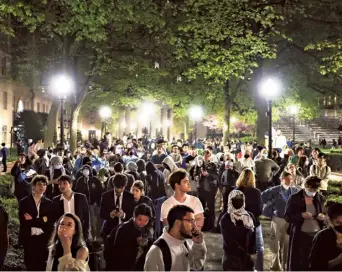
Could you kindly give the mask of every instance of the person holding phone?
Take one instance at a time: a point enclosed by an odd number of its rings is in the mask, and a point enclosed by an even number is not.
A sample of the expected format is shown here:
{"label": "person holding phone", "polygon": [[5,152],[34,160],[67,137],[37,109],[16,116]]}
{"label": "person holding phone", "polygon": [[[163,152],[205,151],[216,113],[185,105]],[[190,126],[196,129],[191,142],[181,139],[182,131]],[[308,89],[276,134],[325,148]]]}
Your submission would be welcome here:
{"label": "person holding phone", "polygon": [[31,180],[36,172],[33,169],[32,163],[28,157],[23,153],[20,153],[18,159],[15,163],[11,170],[11,174],[14,178],[14,194],[17,198],[18,202],[25,197],[30,195],[32,192]]}
{"label": "person holding phone", "polygon": [[310,176],[305,179],[304,186],[305,188],[296,193],[292,194],[288,199],[284,218],[289,224],[289,254],[287,267],[288,271],[305,271],[309,270],[309,263],[308,259],[312,245],[313,238],[319,231],[323,229],[325,221],[324,208],[325,199],[318,191],[321,184],[321,179],[316,176]]}

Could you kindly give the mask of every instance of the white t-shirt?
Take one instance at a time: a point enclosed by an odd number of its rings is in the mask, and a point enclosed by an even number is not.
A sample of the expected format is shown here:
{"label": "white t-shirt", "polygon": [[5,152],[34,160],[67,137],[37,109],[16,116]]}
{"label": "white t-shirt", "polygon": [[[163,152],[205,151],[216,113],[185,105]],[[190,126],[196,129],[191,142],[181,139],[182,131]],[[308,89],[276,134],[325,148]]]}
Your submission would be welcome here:
{"label": "white t-shirt", "polygon": [[179,202],[172,196],[165,201],[162,205],[161,210],[161,220],[166,219],[169,211],[171,208],[177,205],[184,205],[189,207],[193,209],[194,211],[194,215],[196,216],[197,214],[204,213],[204,211],[202,205],[200,201],[197,197],[190,195],[187,194],[184,202]]}

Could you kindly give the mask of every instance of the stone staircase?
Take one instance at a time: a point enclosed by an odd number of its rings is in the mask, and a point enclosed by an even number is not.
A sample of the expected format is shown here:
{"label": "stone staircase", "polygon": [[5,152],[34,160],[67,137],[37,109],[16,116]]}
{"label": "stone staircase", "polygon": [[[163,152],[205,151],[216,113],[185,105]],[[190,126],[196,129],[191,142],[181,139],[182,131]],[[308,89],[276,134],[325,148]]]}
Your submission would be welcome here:
{"label": "stone staircase", "polygon": [[[320,139],[325,138],[329,146],[332,144],[332,139],[337,140],[339,136],[342,136],[342,132],[338,132],[338,127],[342,123],[339,118],[333,117],[319,117],[306,122],[300,121],[296,121],[295,127],[296,133],[296,142],[307,142],[310,138],[313,144],[318,144]],[[293,124],[292,117],[282,116],[278,121],[274,123],[273,127],[277,130],[280,129],[287,139],[292,139],[293,131]]]}
{"label": "stone staircase", "polygon": [[[288,139],[292,139],[293,135],[293,122],[291,117],[281,117],[278,121],[274,123],[273,127],[277,130],[281,130],[282,134]],[[298,122],[296,122],[295,127],[295,138],[296,142],[306,142],[310,139],[313,139],[312,134],[310,130],[305,124]]]}

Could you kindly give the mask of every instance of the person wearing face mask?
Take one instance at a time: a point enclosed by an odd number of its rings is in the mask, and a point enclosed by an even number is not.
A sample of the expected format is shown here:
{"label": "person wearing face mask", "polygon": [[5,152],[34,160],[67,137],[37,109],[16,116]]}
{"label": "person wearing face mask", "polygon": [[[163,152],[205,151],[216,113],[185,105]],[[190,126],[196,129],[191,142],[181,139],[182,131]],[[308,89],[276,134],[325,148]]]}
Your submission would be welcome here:
{"label": "person wearing face mask", "polygon": [[300,190],[293,186],[293,182],[292,181],[293,177],[291,173],[287,171],[283,171],[280,177],[281,185],[270,188],[265,191],[261,194],[263,205],[263,215],[272,219],[271,226],[271,250],[273,254],[272,262],[271,266],[271,270],[275,271],[279,271],[286,270],[286,266],[288,251],[289,237],[287,233],[287,229],[288,225],[284,218],[286,204],[289,198],[292,194],[296,193]]}
{"label": "person wearing face mask", "polygon": [[309,265],[311,271],[342,271],[342,203],[336,203],[328,203],[328,207],[327,214],[329,218],[330,227],[323,230],[317,233],[313,240],[313,244],[309,258]]}
{"label": "person wearing face mask", "polygon": [[251,255],[256,253],[255,220],[253,214],[245,210],[245,196],[240,190],[234,190],[229,194],[227,214],[225,213],[220,222],[221,232],[223,236],[223,246],[224,254],[222,259],[223,271],[254,271],[254,262],[251,257]]}
{"label": "person wearing face mask", "polygon": [[60,193],[58,186],[58,178],[63,175],[69,175],[70,173],[66,171],[66,170],[63,166],[61,157],[56,156],[51,158],[51,163],[49,169],[45,172],[45,177],[46,175],[49,181],[46,192],[46,197],[50,198],[48,199],[52,199],[56,196],[61,194]]}
{"label": "person wearing face mask", "polygon": [[262,149],[261,154],[262,158],[260,159],[255,160],[255,171],[257,180],[256,185],[259,190],[262,191],[266,190],[269,187],[273,185],[273,177],[279,172],[280,168],[280,166],[275,162],[267,157],[268,156],[267,151],[266,149]]}
{"label": "person wearing face mask", "polygon": [[244,168],[248,168],[252,170],[254,170],[255,166],[255,162],[254,161],[251,157],[251,152],[248,150],[246,150],[243,158],[240,159],[238,165],[238,171],[241,172]]}
{"label": "person wearing face mask", "polygon": [[289,197],[285,211],[285,220],[290,224],[288,229],[290,237],[289,240],[289,256],[287,266],[288,271],[305,271],[309,270],[309,264],[308,259],[314,237],[324,226],[325,215],[323,215],[325,199],[318,191],[322,180],[316,176],[310,176],[306,178],[303,189]]}
{"label": "person wearing face mask", "polygon": [[102,223],[100,216],[100,204],[102,193],[104,192],[104,188],[101,182],[97,177],[93,175],[91,167],[88,165],[82,166],[82,176],[77,179],[73,187],[75,192],[83,194],[86,196],[89,206],[90,221],[91,227],[91,234],[94,241],[99,239],[99,235]]}

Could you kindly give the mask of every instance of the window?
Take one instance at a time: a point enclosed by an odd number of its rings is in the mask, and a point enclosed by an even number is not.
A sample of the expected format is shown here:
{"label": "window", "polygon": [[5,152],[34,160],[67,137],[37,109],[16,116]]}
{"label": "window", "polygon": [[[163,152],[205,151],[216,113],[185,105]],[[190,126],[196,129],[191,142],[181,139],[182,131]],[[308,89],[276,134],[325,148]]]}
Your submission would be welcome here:
{"label": "window", "polygon": [[8,97],[8,93],[7,92],[3,92],[3,109],[6,110],[7,110]]}
{"label": "window", "polygon": [[40,104],[41,103],[37,102],[37,112],[40,112]]}

